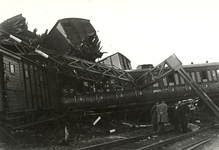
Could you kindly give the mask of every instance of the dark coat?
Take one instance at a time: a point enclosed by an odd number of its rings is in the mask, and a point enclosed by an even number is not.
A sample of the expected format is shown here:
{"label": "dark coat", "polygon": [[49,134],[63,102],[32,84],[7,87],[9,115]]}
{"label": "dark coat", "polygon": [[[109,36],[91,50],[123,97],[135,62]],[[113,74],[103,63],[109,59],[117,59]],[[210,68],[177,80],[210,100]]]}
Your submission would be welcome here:
{"label": "dark coat", "polygon": [[156,104],[152,107],[151,112],[151,121],[152,125],[157,125],[158,124],[157,113],[157,105]]}
{"label": "dark coat", "polygon": [[181,110],[181,117],[184,118],[188,118],[190,113],[190,110],[188,106],[189,105],[183,104],[180,106]]}
{"label": "dark coat", "polygon": [[181,122],[181,109],[179,105],[175,105],[174,109],[173,113],[174,111],[174,126],[176,134],[180,134],[181,132],[180,128]]}
{"label": "dark coat", "polygon": [[181,124],[181,107],[179,106],[176,107],[175,105],[174,109],[173,113],[174,111],[174,123],[177,124]]}
{"label": "dark coat", "polygon": [[183,133],[187,133],[188,131],[188,127],[187,129],[189,119],[189,115],[190,111],[189,107],[185,104],[183,104],[180,106],[181,110],[181,124],[183,132]]}

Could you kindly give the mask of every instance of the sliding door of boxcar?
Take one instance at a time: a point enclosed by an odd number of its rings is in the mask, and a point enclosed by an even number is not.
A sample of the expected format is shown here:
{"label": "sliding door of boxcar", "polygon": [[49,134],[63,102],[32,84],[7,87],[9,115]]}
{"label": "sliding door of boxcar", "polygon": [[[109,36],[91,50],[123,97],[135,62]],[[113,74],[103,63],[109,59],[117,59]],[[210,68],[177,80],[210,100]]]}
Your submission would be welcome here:
{"label": "sliding door of boxcar", "polygon": [[10,111],[15,111],[24,109],[24,95],[23,84],[23,80],[22,75],[23,77],[22,69],[19,58],[15,58],[8,56],[4,56],[3,60],[5,65],[5,71],[4,69],[5,75],[5,86],[6,96],[7,106]]}

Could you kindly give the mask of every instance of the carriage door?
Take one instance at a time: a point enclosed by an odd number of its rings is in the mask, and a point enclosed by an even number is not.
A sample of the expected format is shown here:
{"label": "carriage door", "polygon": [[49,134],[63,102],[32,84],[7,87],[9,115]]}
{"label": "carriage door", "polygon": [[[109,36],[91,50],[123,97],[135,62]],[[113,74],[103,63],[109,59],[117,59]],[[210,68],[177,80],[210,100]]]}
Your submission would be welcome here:
{"label": "carriage door", "polygon": [[160,84],[160,82],[158,82],[152,85],[154,86],[151,88],[153,88],[152,93],[154,94],[152,94],[154,99],[158,99],[162,98],[162,92]]}
{"label": "carriage door", "polygon": [[212,77],[212,81],[210,81],[209,85],[210,89],[213,93],[214,90],[215,92],[218,91],[218,86],[217,75],[215,70],[211,70],[210,72],[209,70],[210,74],[208,74]]}
{"label": "carriage door", "polygon": [[208,79],[210,81],[212,81],[212,78],[210,74],[210,71],[201,71],[200,73],[201,77],[201,81],[200,86],[202,89],[203,90],[206,92],[208,92],[210,88],[209,87]]}
{"label": "carriage door", "polygon": [[175,88],[175,83],[176,85],[174,74],[171,74],[169,75],[165,78],[163,78],[164,89],[163,87],[162,91],[163,89],[162,93],[166,96],[168,97],[173,95],[176,91]]}
{"label": "carriage door", "polygon": [[23,82],[21,75],[22,75],[19,60],[17,60],[6,56],[4,57],[5,69],[5,83],[6,97],[9,111],[10,110],[16,110],[23,109],[24,102],[23,101],[24,93],[22,88]]}

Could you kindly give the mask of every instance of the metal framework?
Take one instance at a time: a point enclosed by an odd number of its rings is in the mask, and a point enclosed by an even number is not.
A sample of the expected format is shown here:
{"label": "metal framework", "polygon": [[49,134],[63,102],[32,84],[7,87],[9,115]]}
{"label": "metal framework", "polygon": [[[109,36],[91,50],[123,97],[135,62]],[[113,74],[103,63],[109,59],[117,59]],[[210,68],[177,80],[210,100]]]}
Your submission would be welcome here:
{"label": "metal framework", "polygon": [[[115,84],[117,83],[117,86],[121,86],[123,87],[126,85],[122,83],[125,83],[132,84],[135,86],[134,80],[126,71],[119,69],[115,69],[111,67],[109,67],[93,62],[88,61],[71,56],[65,55],[62,56],[58,58],[59,59],[53,57],[52,60],[53,60],[60,64],[59,65],[58,67],[62,73],[79,78],[91,81],[98,82],[102,81],[104,79],[118,81],[118,82],[115,82],[113,83]],[[119,82],[119,81],[123,81],[121,82]]]}
{"label": "metal framework", "polygon": [[[44,65],[46,64],[47,67],[55,67],[59,72],[59,73],[67,75],[86,80],[90,81],[99,82],[103,80],[104,79],[106,79],[112,82],[114,86],[121,87],[130,87],[132,88],[136,86],[133,78],[125,71],[120,69],[116,69],[93,62],[85,60],[66,54],[60,54],[54,53],[54,51],[43,48],[39,47],[41,46],[36,47],[32,46],[28,43],[27,43],[16,37],[0,29],[0,31],[6,34],[12,39],[18,43],[18,45],[22,45],[24,46],[23,50],[18,49],[23,55],[37,55],[35,54],[40,55],[45,58],[47,59],[42,61],[37,61]],[[24,49],[30,50],[28,54]],[[35,59],[37,60],[37,58],[33,58]],[[14,46],[17,47],[17,45]]]}
{"label": "metal framework", "polygon": [[[87,61],[80,61],[80,59],[73,59],[73,57],[65,57],[67,56],[63,57],[70,62],[67,63],[68,67],[76,74],[71,74],[73,75],[77,75],[78,77],[77,71],[74,70],[77,69],[83,72],[84,70],[86,75],[86,79],[90,74],[98,74],[102,76],[107,76],[111,77],[128,82],[130,82],[138,89],[144,88],[149,86],[157,82],[158,82],[158,80],[162,79],[174,71],[178,72],[185,80],[196,92],[201,98],[210,108],[215,114],[218,118],[219,116],[219,109],[207,95],[205,92],[200,89],[196,82],[193,81],[186,73],[182,66],[182,62],[173,54],[168,58],[160,64],[151,70],[148,71],[136,80],[135,81],[131,78],[129,74],[122,70],[122,71],[111,68],[105,67],[95,63],[91,63]],[[83,74],[79,75],[83,77]],[[100,80],[102,79],[101,77]],[[124,86],[126,85],[121,85]]]}
{"label": "metal framework", "polygon": [[[149,70],[142,75],[135,81],[138,89],[142,89],[150,86],[156,83],[160,80],[172,73],[175,70],[168,68],[169,64],[168,65],[168,60],[176,56],[174,55],[173,55],[171,56],[161,63],[155,67],[150,70]],[[180,64],[178,65],[182,65],[183,64],[179,61]]]}
{"label": "metal framework", "polygon": [[[210,108],[215,114],[218,118],[219,116],[219,109],[207,95],[205,92],[200,89],[196,82],[195,82],[187,75],[185,71],[182,67],[182,64],[180,60],[174,55],[172,55],[160,64],[154,68],[148,71],[136,80],[133,80],[133,79],[128,73],[123,70],[120,70],[100,65],[100,64],[95,63],[84,60],[74,57],[66,55],[62,55],[58,57],[56,56],[51,56],[40,50],[36,48],[35,47],[34,51],[45,58],[51,60],[57,64],[61,72],[79,78],[97,82],[101,81],[104,77],[108,77],[114,80],[114,84],[116,84],[122,87],[126,87],[127,83],[131,83],[135,87],[139,89],[147,87],[155,83],[159,80],[162,79],[174,71],[177,71],[185,80],[197,93],[201,98]],[[13,39],[19,43],[23,43],[24,45],[29,46],[29,44],[24,42],[16,37],[7,33],[9,37]],[[118,82],[121,81],[123,82]],[[125,84],[120,84],[123,83]]]}
{"label": "metal framework", "polygon": [[[139,79],[136,80],[138,84],[139,88],[144,88],[151,85],[152,84],[156,83],[158,80],[162,79],[169,74],[174,71],[178,72],[182,77],[192,88],[200,97],[205,103],[214,113],[218,118],[219,116],[219,109],[214,103],[208,96],[198,85],[198,84],[189,77],[184,69],[183,69],[181,61],[174,55],[171,55],[170,57],[165,60],[165,61],[156,67],[142,75]],[[166,65],[169,67],[168,69],[165,67]]]}

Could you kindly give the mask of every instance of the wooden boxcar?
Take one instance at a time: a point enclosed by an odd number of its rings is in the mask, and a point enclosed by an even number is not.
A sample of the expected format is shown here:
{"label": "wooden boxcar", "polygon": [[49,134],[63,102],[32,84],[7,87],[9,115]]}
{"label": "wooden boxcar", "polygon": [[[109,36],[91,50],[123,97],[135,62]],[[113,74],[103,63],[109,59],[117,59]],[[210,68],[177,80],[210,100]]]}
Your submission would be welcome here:
{"label": "wooden boxcar", "polygon": [[111,55],[97,62],[99,63],[113,68],[118,69],[126,70],[130,70],[132,69],[131,65],[131,61],[126,57],[122,54],[118,52],[116,53]]}
{"label": "wooden boxcar", "polygon": [[1,121],[6,121],[10,122],[10,120],[15,120],[22,117],[26,118],[27,117],[32,117],[33,113],[37,117],[37,111],[40,110],[45,111],[60,108],[61,104],[60,92],[59,87],[56,81],[56,77],[53,71],[45,68],[34,62],[24,57],[19,56],[11,52],[1,48],[0,51],[0,83],[1,81],[0,88],[0,105]]}
{"label": "wooden boxcar", "polygon": [[43,41],[41,45],[42,45],[46,48],[53,50],[56,54],[63,53],[61,54],[66,53],[69,55],[73,56],[94,62],[96,58],[101,58],[102,56],[102,52],[100,52],[101,48],[100,46],[100,42],[95,30],[90,22],[90,20],[79,18],[64,18],[66,19],[61,19],[57,21],[57,22],[48,34]]}

